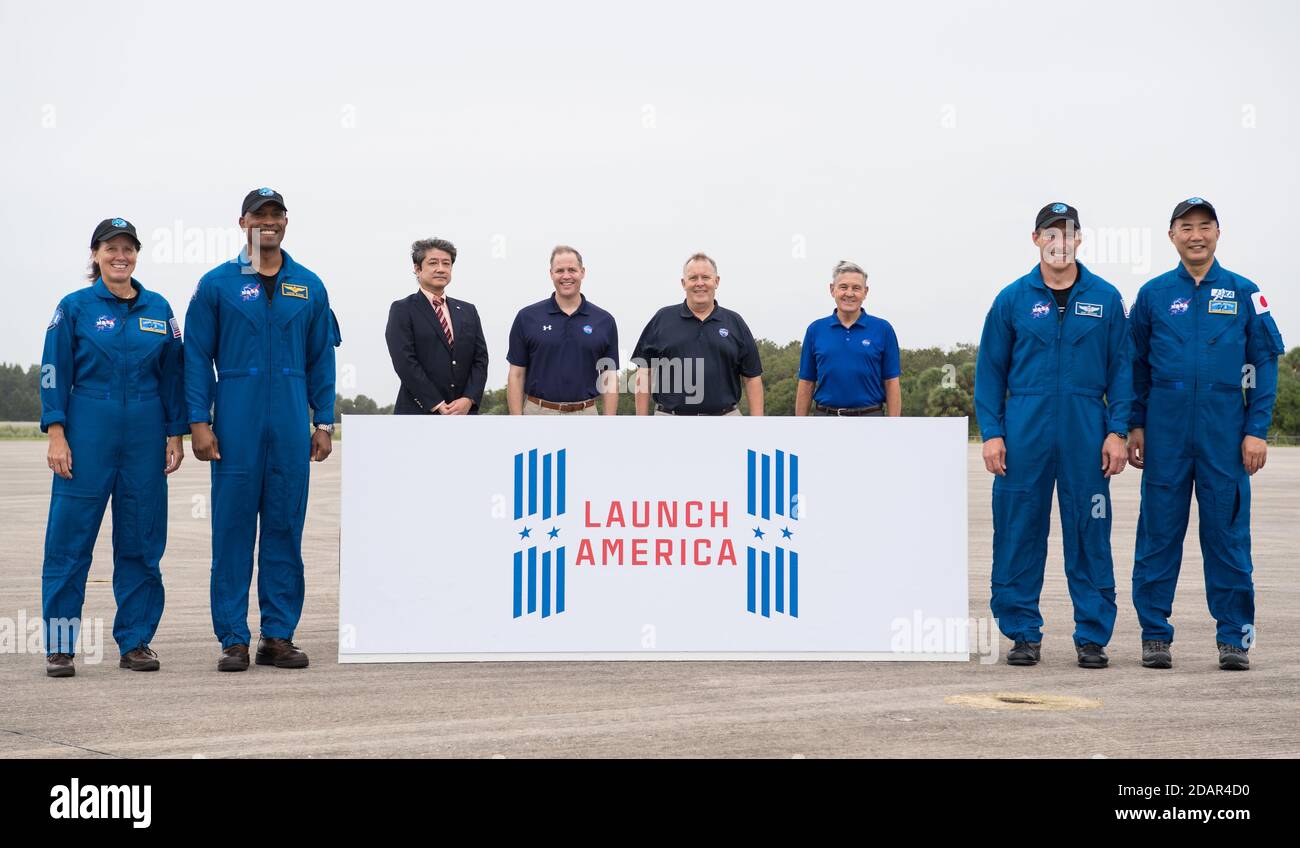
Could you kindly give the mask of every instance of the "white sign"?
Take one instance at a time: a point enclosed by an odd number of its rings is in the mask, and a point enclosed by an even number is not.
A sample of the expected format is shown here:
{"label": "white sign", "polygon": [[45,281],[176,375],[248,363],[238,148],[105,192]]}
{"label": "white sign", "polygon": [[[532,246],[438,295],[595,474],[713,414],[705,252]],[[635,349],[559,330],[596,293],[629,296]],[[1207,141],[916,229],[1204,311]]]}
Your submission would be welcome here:
{"label": "white sign", "polygon": [[340,595],[340,662],[613,659],[968,659],[966,455],[966,420],[941,418],[553,417],[352,416],[344,425]]}

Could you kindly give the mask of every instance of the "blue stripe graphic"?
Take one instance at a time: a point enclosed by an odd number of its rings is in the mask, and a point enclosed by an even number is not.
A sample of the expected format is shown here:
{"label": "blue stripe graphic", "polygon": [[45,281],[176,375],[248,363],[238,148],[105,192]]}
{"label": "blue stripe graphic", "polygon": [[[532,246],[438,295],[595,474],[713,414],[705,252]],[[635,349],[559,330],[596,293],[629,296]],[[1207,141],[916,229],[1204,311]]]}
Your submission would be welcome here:
{"label": "blue stripe graphic", "polygon": [[785,471],[785,455],[783,451],[777,450],[775,454],[775,511],[778,516],[785,515],[784,493]]}
{"label": "blue stripe graphic", "polygon": [[544,551],[542,558],[542,611],[541,613],[543,618],[549,617],[551,610],[551,551]]}
{"label": "blue stripe graphic", "polygon": [[557,479],[557,490],[556,513],[559,516],[564,516],[566,509],[565,503],[566,475],[566,450],[562,449],[558,452],[557,459],[557,467],[556,471]]}
{"label": "blue stripe graphic", "polygon": [[790,454],[790,499],[791,507],[789,511],[789,517],[797,521],[801,511],[798,506],[798,456],[794,454]]}
{"label": "blue stripe graphic", "polygon": [[785,611],[784,594],[784,582],[785,548],[778,546],[775,550],[775,610],[779,613]]}
{"label": "blue stripe graphic", "polygon": [[518,521],[522,516],[523,458],[523,453],[516,453],[514,459],[514,518]]}
{"label": "blue stripe graphic", "polygon": [[770,475],[770,458],[768,454],[762,454],[761,459],[762,495],[761,514],[762,518],[766,519],[770,518],[770,502],[771,498]]}
{"label": "blue stripe graphic", "polygon": [[531,614],[536,611],[537,589],[537,547],[529,547],[528,554],[528,597],[527,612]]}
{"label": "blue stripe graphic", "polygon": [[537,458],[538,452],[535,448],[529,451],[528,462],[529,493],[528,496],[528,515],[535,515],[537,511]]}
{"label": "blue stripe graphic", "polygon": [[556,613],[562,613],[565,609],[565,549],[562,545],[556,552]]}
{"label": "blue stripe graphic", "polygon": [[752,450],[747,450],[747,511],[749,515],[756,515],[755,473],[756,453]]}
{"label": "blue stripe graphic", "polygon": [[798,617],[798,553],[794,551],[790,551],[790,586],[789,615],[793,617]]}
{"label": "blue stripe graphic", "polygon": [[513,617],[518,619],[522,614],[522,551],[515,551],[513,559]]}
{"label": "blue stripe graphic", "polygon": [[747,548],[747,611],[751,613],[755,613],[755,562],[756,552],[754,547],[751,546]]}
{"label": "blue stripe graphic", "polygon": [[551,485],[552,455],[550,452],[543,455],[543,474],[542,479],[543,519],[549,519],[551,515],[551,498],[552,494]]}
{"label": "blue stripe graphic", "polygon": [[769,588],[770,578],[770,553],[767,551],[761,551],[762,576],[761,581],[761,614],[765,617],[770,617]]}

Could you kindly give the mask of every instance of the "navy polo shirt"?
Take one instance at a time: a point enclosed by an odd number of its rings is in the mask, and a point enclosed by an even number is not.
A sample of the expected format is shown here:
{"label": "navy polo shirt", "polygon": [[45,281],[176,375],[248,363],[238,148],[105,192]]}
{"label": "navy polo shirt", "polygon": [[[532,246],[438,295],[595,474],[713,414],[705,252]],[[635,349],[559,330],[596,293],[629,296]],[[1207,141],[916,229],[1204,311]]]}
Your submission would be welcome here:
{"label": "navy polo shirt", "polygon": [[881,318],[867,315],[863,309],[853,324],[846,329],[834,311],[829,318],[820,318],[810,324],[805,334],[798,378],[815,383],[814,401],[825,406],[839,408],[860,408],[881,405],[885,400],[885,381],[900,376],[899,346],[891,324]]}
{"label": "navy polo shirt", "polygon": [[581,296],[578,308],[570,315],[564,314],[553,293],[549,298],[525,307],[518,312],[510,333],[507,359],[510,364],[526,369],[524,390],[527,395],[558,403],[587,400],[599,396],[597,382],[600,371],[618,368],[617,329],[613,316]]}
{"label": "navy polo shirt", "polygon": [[[762,376],[762,366],[757,346],[750,330],[739,314],[715,304],[712,313],[701,322],[684,302],[661,308],[645,327],[633,353],[634,358],[646,363],[657,378],[653,393],[654,401],[670,412],[681,414],[715,414],[738,404],[741,393],[741,377],[750,378]],[[694,392],[686,392],[685,369],[689,367]]]}

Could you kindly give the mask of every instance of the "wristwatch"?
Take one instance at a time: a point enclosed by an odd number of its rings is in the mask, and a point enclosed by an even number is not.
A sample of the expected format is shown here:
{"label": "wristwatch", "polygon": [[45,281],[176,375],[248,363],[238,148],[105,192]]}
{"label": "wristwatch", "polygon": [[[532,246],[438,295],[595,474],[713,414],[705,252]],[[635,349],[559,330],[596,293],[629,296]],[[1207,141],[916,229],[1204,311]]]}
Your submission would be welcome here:
{"label": "wristwatch", "polygon": [[327,433],[332,435],[334,433],[335,425],[331,424],[321,424],[319,423],[315,425],[314,429],[319,431],[323,431]]}

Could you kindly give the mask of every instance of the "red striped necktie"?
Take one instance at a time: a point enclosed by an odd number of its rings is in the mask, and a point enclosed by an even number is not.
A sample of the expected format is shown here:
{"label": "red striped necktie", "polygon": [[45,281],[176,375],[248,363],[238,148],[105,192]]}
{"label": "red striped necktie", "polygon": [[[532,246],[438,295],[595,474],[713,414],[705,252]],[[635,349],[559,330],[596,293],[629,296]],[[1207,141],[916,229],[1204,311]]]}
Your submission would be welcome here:
{"label": "red striped necktie", "polygon": [[445,305],[445,299],[434,297],[431,300],[439,319],[440,324],[448,342],[449,346],[453,345],[454,340]]}

